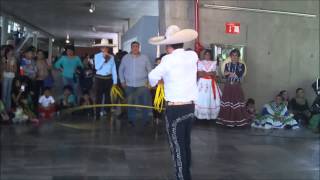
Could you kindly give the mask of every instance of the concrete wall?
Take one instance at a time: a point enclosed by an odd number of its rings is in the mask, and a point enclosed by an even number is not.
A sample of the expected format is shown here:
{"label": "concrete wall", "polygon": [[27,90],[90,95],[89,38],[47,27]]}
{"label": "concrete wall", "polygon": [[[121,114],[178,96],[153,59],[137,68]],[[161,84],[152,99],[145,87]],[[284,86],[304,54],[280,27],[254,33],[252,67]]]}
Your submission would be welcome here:
{"label": "concrete wall", "polygon": [[[240,11],[231,11],[200,8],[200,39],[203,45],[208,47],[211,43],[234,44],[241,44],[247,46],[246,52],[247,56],[246,62],[248,69],[248,73],[243,86],[246,96],[256,99],[258,107],[271,100],[276,93],[283,89],[289,90],[291,96],[294,96],[294,92],[296,88],[301,87],[305,88],[309,101],[312,101],[315,96],[311,88],[311,84],[319,75],[320,68],[319,57],[319,16],[316,18],[310,18],[282,15],[256,13]],[[242,0],[240,1],[199,1],[203,3],[233,6],[297,12],[315,14],[319,15],[319,1],[282,1]],[[165,22],[162,21],[160,29],[172,23],[183,26],[193,27],[194,17],[190,16],[194,1],[170,1],[164,0],[162,6],[168,15]],[[234,21],[241,23],[241,33],[238,35],[229,35],[225,34],[225,22]],[[168,6],[173,3],[178,3],[180,6]],[[178,9],[175,7],[184,7]],[[174,15],[182,15],[180,17]],[[163,10],[158,13],[163,13]]]}
{"label": "concrete wall", "polygon": [[[165,33],[167,26],[174,24],[179,26],[181,28],[193,28],[194,26],[194,4],[193,0],[159,0],[159,9],[160,33],[162,35]],[[184,44],[186,48],[193,48],[194,46],[194,42]],[[163,46],[162,45],[161,49],[162,53],[164,50]]]}
{"label": "concrete wall", "polygon": [[[130,45],[131,41],[134,40],[138,41],[141,45],[141,52],[149,57],[153,64],[156,57],[156,46],[154,46],[148,43],[149,38],[157,35],[159,27],[159,20],[157,16],[144,16],[134,25],[123,35],[121,39],[122,43],[122,48],[126,48],[126,46]],[[131,49],[129,48],[125,50],[129,51]]]}

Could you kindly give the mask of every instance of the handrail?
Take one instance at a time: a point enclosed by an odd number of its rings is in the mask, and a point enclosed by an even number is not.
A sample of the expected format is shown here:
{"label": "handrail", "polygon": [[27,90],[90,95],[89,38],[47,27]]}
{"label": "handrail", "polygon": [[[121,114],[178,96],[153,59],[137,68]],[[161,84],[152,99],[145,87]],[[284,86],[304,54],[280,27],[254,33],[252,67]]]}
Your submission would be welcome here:
{"label": "handrail", "polygon": [[46,31],[39,27],[34,25],[27,21],[21,18],[17,17],[17,16],[2,9],[1,8],[0,14],[4,16],[14,20],[16,22],[23,25],[23,26],[27,26],[26,27],[31,29],[35,31],[39,31],[40,33],[45,35],[49,37],[50,38],[54,38],[54,35]]}

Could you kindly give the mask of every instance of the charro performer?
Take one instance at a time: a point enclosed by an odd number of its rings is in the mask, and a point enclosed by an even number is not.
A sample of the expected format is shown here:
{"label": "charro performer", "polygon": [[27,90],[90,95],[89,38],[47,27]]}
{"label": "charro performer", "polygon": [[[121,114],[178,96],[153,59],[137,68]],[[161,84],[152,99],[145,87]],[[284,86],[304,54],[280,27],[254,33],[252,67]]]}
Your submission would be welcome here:
{"label": "charro performer", "polygon": [[197,98],[197,67],[198,55],[193,51],[185,51],[183,48],[184,43],[193,40],[198,36],[197,32],[191,29],[185,29],[181,30],[177,25],[172,25],[167,28],[165,36],[154,37],[149,40],[150,43],[156,45],[166,45],[166,50],[168,54],[162,58],[161,63],[153,70],[149,74],[149,81],[151,86],[156,86],[162,79],[164,84],[165,99],[167,103],[165,115],[166,115],[166,127],[172,156],[175,164],[176,172],[176,180],[191,180],[190,167],[191,156],[190,141],[191,126],[194,118],[194,102]]}

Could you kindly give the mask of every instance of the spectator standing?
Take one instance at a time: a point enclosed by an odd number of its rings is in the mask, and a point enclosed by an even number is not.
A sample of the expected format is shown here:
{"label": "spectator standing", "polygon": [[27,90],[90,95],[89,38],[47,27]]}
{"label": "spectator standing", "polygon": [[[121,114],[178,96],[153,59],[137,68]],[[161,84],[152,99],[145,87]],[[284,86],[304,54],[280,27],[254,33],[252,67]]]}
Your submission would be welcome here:
{"label": "spectator standing", "polygon": [[1,67],[2,77],[1,81],[2,83],[2,96],[3,102],[5,106],[5,109],[8,110],[11,108],[11,97],[12,83],[14,78],[15,78],[17,70],[17,61],[14,56],[14,50],[13,46],[6,46],[6,47],[4,50],[4,55],[1,60]]}
{"label": "spectator standing", "polygon": [[[117,75],[116,66],[115,62],[114,57],[112,54],[112,47],[114,47],[114,45],[110,44],[108,40],[106,39],[102,39],[100,44],[97,44],[93,46],[100,47],[101,52],[96,54],[95,53],[94,61],[96,73],[95,76],[96,100],[96,104],[102,104],[103,100],[103,96],[105,100],[105,104],[110,104],[111,102],[110,93],[112,86],[117,84]],[[96,117],[102,116],[103,114],[103,108],[97,108],[96,111]],[[110,112],[110,108],[105,108],[104,110],[108,113]]]}
{"label": "spectator standing", "polygon": [[[128,104],[135,104],[151,106],[151,97],[150,92],[148,88],[148,73],[152,70],[152,66],[147,56],[143,54],[141,54],[140,49],[140,43],[135,41],[131,43],[131,52],[123,57],[119,69],[119,75],[122,87],[124,88],[128,100]],[[135,108],[128,107],[128,117],[129,123],[133,126],[135,125],[136,113]],[[143,109],[143,120],[145,125],[147,124],[149,116],[149,112],[152,112],[148,109]]]}
{"label": "spectator standing", "polygon": [[43,50],[38,50],[36,60],[36,67],[37,71],[36,75],[35,88],[34,87],[35,93],[35,98],[39,100],[39,96],[44,93],[44,88],[45,88],[44,84],[44,80],[49,76],[49,67],[46,60],[47,59],[46,54]]}
{"label": "spectator standing", "polygon": [[83,65],[79,57],[75,55],[75,50],[74,46],[70,45],[69,45],[65,47],[66,51],[66,55],[61,56],[58,60],[54,65],[54,67],[61,70],[63,79],[64,86],[68,86],[67,85],[71,86],[74,92],[78,91],[77,90],[77,80],[76,71],[78,67],[84,68],[83,67]]}

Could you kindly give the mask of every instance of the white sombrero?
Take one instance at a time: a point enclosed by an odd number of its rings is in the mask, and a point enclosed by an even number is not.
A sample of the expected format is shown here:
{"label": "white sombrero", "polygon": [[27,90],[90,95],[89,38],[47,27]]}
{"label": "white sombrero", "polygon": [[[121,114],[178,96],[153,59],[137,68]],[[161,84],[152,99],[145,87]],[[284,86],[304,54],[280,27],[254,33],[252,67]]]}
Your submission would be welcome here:
{"label": "white sombrero", "polygon": [[108,39],[101,39],[101,42],[99,44],[95,44],[92,46],[97,47],[116,47],[116,45],[112,44],[110,44]]}
{"label": "white sombrero", "polygon": [[191,29],[183,29],[181,30],[178,26],[174,25],[172,25],[168,27],[166,31],[165,36],[159,36],[153,37],[149,39],[149,43],[155,45],[174,44],[183,43],[191,41],[197,38],[198,37],[198,33],[195,30]]}

